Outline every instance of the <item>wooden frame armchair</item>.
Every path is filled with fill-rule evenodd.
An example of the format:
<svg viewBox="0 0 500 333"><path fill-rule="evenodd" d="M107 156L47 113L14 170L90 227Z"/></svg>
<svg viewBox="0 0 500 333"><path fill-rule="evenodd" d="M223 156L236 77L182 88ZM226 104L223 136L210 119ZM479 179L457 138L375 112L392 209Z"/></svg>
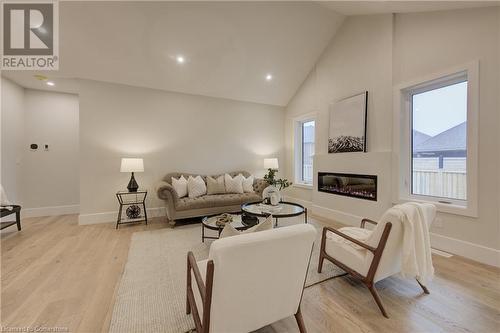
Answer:
<svg viewBox="0 0 500 333"><path fill-rule="evenodd" d="M346 227L338 230L328 227L323 228L318 268L318 272L321 272L324 260L325 258L342 269L352 276L362 281L369 290L383 315L388 319L388 315L375 288L375 282L399 272L400 268L400 257L398 256L401 242L401 226L399 225L396 234L392 235L393 223L389 222L378 223L372 220L364 218L361 222L360 228ZM361 230L365 230L363 233L370 236L364 242L346 233L360 234ZM328 231L348 241L346 242L339 242L328 238ZM365 229L366 222L376 226L374 231L372 232ZM417 280L424 293L429 294L428 289ZM388 244L388 240L390 240L390 253L384 253ZM360 248L353 247L349 242L354 244ZM342 248L347 249L344 253ZM355 255L348 255L353 252ZM355 262L357 260L361 261L359 263ZM349 231L358 231L353 233Z"/></svg>
<svg viewBox="0 0 500 333"><path fill-rule="evenodd" d="M14 221L2 222L0 224L0 230L1 230L8 227L13 225L17 225L18 232L19 231L21 231L21 220L20 216L21 206L17 205L12 205L7 207L12 207L12 209L9 209L3 206L0 206L0 218L1 218L14 214L16 215L16 220Z"/></svg>
<svg viewBox="0 0 500 333"><path fill-rule="evenodd" d="M300 305L316 231L311 225L296 225L294 226L234 236L217 240L212 242L208 260L196 261L192 251L187 254L187 271L186 314L192 314L197 333L222 332L241 333L253 331L292 315L294 315L301 333L307 333L300 309Z"/></svg>

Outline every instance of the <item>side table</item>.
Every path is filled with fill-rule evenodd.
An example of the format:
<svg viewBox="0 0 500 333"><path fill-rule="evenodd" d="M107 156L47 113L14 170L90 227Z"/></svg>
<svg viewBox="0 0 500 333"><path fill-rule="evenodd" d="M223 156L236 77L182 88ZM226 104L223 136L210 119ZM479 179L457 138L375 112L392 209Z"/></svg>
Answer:
<svg viewBox="0 0 500 333"><path fill-rule="evenodd" d="M147 190L138 190L137 192L121 191L115 193L119 203L119 211L116 226L116 230L120 224L128 224L142 222L144 221L147 226L147 213L145 203L146 198L147 194ZM123 216L123 211L125 207L125 216Z"/></svg>

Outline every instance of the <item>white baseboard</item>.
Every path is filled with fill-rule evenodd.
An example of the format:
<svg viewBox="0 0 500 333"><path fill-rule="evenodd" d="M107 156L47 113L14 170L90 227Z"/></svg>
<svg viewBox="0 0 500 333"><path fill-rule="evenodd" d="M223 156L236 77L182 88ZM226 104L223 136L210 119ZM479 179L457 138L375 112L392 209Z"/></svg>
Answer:
<svg viewBox="0 0 500 333"><path fill-rule="evenodd" d="M358 216L348 213L324 207L317 205L312 205L312 212L313 214L328 220L333 220L349 226L354 226L359 227L362 217Z"/></svg>
<svg viewBox="0 0 500 333"><path fill-rule="evenodd" d="M500 267L500 250L498 250L469 242L441 235L434 233L430 233L432 247L437 249L464 257L482 263L493 266ZM349 226L359 226L362 217L336 210L312 204L313 203L290 197L285 199L305 205L305 207L309 206L312 213L313 214L328 220L333 220Z"/></svg>
<svg viewBox="0 0 500 333"><path fill-rule="evenodd" d="M313 209L312 208L312 202L310 201L300 199L293 197L287 196L283 196L283 201L288 201L292 202L297 203L303 206L309 210Z"/></svg>
<svg viewBox="0 0 500 333"><path fill-rule="evenodd" d="M113 212L108 212L88 214L79 214L79 225L84 225L104 223L116 222L118 215L118 211L111 211ZM165 207L157 207L155 208L147 208L148 218L163 216L167 216L166 215Z"/></svg>
<svg viewBox="0 0 500 333"><path fill-rule="evenodd" d="M48 216L53 216L73 214L79 214L79 205L66 205L64 206L43 207L33 208L21 208L21 218L39 217Z"/></svg>
<svg viewBox="0 0 500 333"><path fill-rule="evenodd" d="M498 250L480 245L465 241L433 233L430 233L432 247L441 250L461 256L492 266L500 267L500 250Z"/></svg>

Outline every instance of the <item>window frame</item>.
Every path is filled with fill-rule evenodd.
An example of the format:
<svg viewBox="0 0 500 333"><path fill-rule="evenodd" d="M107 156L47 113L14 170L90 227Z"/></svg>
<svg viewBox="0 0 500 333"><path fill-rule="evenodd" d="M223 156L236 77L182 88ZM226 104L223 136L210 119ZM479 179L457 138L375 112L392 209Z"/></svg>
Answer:
<svg viewBox="0 0 500 333"><path fill-rule="evenodd" d="M393 203L412 201L434 203L439 211L454 214L473 217L477 217L478 193L478 177L477 173L478 163L478 128L479 106L479 62L475 61L468 64L460 66L399 85L395 89L394 114L393 163L394 167L393 192ZM466 183L467 189L467 199L463 200L414 194L412 192L412 105L412 95L440 88L459 82L465 75L467 82L467 157L466 163L467 177Z"/></svg>
<svg viewBox="0 0 500 333"><path fill-rule="evenodd" d="M300 117L294 118L294 152L293 156L294 160L294 186L312 189L314 182L314 171L313 173L313 178L311 183L305 183L303 180L303 162L304 158L303 145L303 124L309 122L314 121L314 137L315 151L316 149L316 136L317 122L315 113L310 113Z"/></svg>

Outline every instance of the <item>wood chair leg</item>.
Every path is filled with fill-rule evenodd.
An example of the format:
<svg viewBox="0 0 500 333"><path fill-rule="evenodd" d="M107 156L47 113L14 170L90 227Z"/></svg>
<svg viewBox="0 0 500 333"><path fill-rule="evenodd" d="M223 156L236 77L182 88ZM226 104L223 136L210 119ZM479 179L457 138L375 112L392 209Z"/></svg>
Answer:
<svg viewBox="0 0 500 333"><path fill-rule="evenodd" d="M297 324L299 328L299 332L302 333L307 333L307 332L303 319L301 312L300 305L295 315L295 318L297 322Z"/></svg>
<svg viewBox="0 0 500 333"><path fill-rule="evenodd" d="M387 314L379 296L374 286L375 285L367 285L367 286L376 302L380 310L384 316L384 317L389 318L389 317Z"/></svg>
<svg viewBox="0 0 500 333"><path fill-rule="evenodd" d="M320 254L318 266L317 272L320 273L322 272L322 268L324 260L324 257Z"/></svg>
<svg viewBox="0 0 500 333"><path fill-rule="evenodd" d="M21 231L21 225L20 210L16 212L16 222L18 231Z"/></svg>
<svg viewBox="0 0 500 333"><path fill-rule="evenodd" d="M430 294L430 293L427 287L420 283L420 282L417 278L416 280L417 282L424 292L426 294Z"/></svg>

